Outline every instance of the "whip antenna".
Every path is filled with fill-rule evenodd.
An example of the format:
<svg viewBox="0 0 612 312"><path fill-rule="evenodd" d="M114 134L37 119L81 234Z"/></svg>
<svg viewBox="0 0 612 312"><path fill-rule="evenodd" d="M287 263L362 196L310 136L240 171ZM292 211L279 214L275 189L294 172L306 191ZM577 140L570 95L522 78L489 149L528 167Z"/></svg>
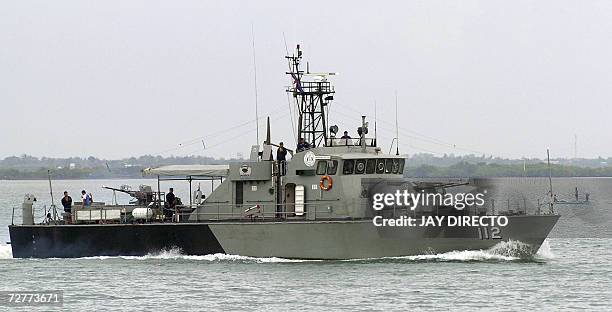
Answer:
<svg viewBox="0 0 612 312"><path fill-rule="evenodd" d="M395 117L396 135L396 155L400 155L399 152L399 135L398 116L398 100L397 91L395 91Z"/></svg>
<svg viewBox="0 0 612 312"><path fill-rule="evenodd" d="M256 65L255 44L254 29L254 25L252 22L251 26L252 34L252 47L253 57L254 79L254 84L255 104L256 126L256 140L257 140L256 144L258 145L260 144L259 139L259 126L258 107L258 103L257 72Z"/></svg>
<svg viewBox="0 0 612 312"><path fill-rule="evenodd" d="M375 99L374 101L374 136L374 145L377 146L377 104Z"/></svg>

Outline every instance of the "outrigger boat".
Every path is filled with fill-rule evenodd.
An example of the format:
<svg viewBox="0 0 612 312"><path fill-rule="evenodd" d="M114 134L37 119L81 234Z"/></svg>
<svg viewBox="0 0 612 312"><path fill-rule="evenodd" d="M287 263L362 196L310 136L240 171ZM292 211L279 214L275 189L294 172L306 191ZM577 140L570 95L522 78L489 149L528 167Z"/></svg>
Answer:
<svg viewBox="0 0 612 312"><path fill-rule="evenodd" d="M406 182L403 178L405 160L402 156L383 153L375 137L368 137L368 124L364 115L358 129L359 137L353 139L337 138L338 126L328 127L328 110L335 91L326 74L311 74L301 69L302 52L298 46L293 55L287 56L292 84L287 90L294 97L298 115L297 138L304 138L308 146L295 151L289 161L281 162L272 159L273 143L269 132L262 146L252 146L249 160L227 165L195 165L158 167L144 170L144 175L156 177L158 181L157 190L151 190L132 205L101 205L82 208L77 205L66 220L54 216L42 224L35 224L32 209L34 196L27 196L22 206L22 224L11 224L9 228L13 257L28 258L142 255L175 248L188 255L200 255L222 253L256 257L273 257L311 259L350 259L404 256L435 252L487 249L502 241L516 240L527 244L536 252L560 217L553 213L534 215L508 215L508 224L501 229L489 226L432 227L377 227L372 220L377 217L398 218L407 216L482 215L487 213L486 209L467 209L460 211L447 207L438 207L414 211L396 206L373 210L369 186L385 183L402 184L413 191L446 192L450 185ZM158 182L167 179L188 181L190 185L190 203L167 209ZM191 196L191 183L197 180L210 180L219 182L208 197Z"/></svg>

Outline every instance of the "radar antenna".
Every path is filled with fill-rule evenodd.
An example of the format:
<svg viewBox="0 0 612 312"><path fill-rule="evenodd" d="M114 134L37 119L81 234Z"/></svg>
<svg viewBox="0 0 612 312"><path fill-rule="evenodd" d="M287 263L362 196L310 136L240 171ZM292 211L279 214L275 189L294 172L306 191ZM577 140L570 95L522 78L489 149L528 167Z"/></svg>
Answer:
<svg viewBox="0 0 612 312"><path fill-rule="evenodd" d="M294 55L286 56L289 64L289 70L286 74L290 75L292 80L292 85L288 87L287 92L293 95L298 111L298 123L297 128L298 141L301 137L313 147L328 145L328 130L326 124L326 116L328 112L330 102L333 100L334 88L328 80L328 76L335 75L335 73L313 73L305 72L299 68L302 57L302 52L298 44ZM306 81L306 77L311 78Z"/></svg>

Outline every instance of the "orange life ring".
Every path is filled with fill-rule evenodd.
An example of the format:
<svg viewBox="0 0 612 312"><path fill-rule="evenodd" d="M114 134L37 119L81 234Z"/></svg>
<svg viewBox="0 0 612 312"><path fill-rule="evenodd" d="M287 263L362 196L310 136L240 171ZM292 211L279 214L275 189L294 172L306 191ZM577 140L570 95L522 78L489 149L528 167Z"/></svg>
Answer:
<svg viewBox="0 0 612 312"><path fill-rule="evenodd" d="M332 176L325 175L321 177L320 181L320 185L319 185L321 190L327 191L331 190L331 189L333 185L333 181L331 177Z"/></svg>

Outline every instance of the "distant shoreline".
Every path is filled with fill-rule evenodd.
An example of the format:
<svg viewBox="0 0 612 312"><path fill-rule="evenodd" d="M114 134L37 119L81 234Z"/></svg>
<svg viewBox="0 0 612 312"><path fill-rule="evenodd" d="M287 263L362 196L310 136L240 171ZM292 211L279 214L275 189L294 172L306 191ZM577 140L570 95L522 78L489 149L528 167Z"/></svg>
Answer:
<svg viewBox="0 0 612 312"><path fill-rule="evenodd" d="M612 167L608 161L600 161L596 163L585 163L581 166L578 161L571 163L551 163L550 167L544 162L513 161L509 163L487 161L483 158L472 157L470 161L458 157L436 158L424 158L418 155L406 159L406 165L404 176L412 178L459 178L480 177L484 178L503 177L554 177L612 177ZM77 166L63 166L47 164L46 166L34 165L23 167L28 158L18 158L12 160L0 167L0 180L47 180L50 173L53 180L63 180L128 179L146 179L150 177L143 177L143 170L148 167L155 167L167 164L176 159L161 159L157 162L151 161L133 165L106 164L102 166L93 159L88 160L91 164L84 163ZM242 159L219 161L186 158L176 162L180 164L203 164L241 162L247 161ZM44 160L30 159L35 163L40 163Z"/></svg>

